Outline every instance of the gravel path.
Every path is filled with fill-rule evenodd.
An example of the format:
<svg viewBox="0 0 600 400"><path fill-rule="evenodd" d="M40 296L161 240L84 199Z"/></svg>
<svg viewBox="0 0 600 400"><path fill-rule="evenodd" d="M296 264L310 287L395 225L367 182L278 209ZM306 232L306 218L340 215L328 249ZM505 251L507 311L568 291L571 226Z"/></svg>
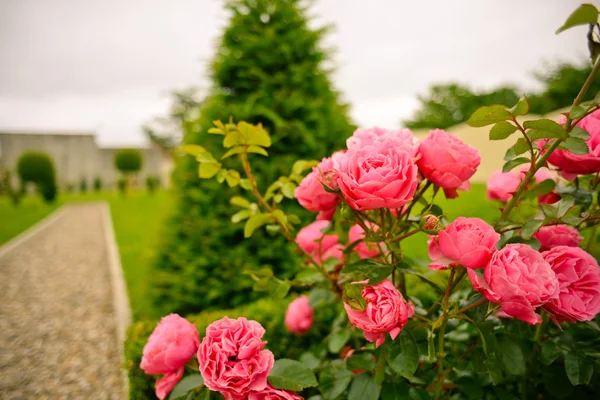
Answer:
<svg viewBox="0 0 600 400"><path fill-rule="evenodd" d="M26 242L11 250L0 259L0 399L119 399L123 398L115 320L101 206L96 204L70 206L57 220Z"/></svg>

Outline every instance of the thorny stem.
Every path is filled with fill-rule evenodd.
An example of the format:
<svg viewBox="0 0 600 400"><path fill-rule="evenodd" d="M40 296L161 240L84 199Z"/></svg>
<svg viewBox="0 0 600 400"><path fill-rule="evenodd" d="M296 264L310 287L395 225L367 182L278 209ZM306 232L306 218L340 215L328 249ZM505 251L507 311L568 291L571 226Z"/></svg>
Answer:
<svg viewBox="0 0 600 400"><path fill-rule="evenodd" d="M484 298L460 309L453 313L453 315L455 315L463 313L472 309L480 306L489 302L488 301L486 298Z"/></svg>
<svg viewBox="0 0 600 400"><path fill-rule="evenodd" d="M438 361L438 375L439 379L434 396L434 400L438 400L440 398L444 383L444 378L445 374L444 367L444 343L445 331L449 315L448 308L449 297L452 290L455 271L454 267L450 270L450 274L444 295L443 302L443 307L442 322L438 334L437 363Z"/></svg>
<svg viewBox="0 0 600 400"><path fill-rule="evenodd" d="M428 181L427 182L424 186L413 199L408 208L405 212L406 218L407 221L410 216L410 212L414 206L432 184L434 182Z"/></svg>

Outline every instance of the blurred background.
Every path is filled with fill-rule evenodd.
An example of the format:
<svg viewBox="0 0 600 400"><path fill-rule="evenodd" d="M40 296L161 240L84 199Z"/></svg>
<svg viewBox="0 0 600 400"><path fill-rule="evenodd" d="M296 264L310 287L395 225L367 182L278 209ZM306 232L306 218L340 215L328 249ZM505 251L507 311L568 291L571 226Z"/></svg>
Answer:
<svg viewBox="0 0 600 400"><path fill-rule="evenodd" d="M287 244L262 233L245 242L239 225L231 225L228 198L236 193L213 182L199 182L195 162L178 154L175 148L183 142L219 149L219 139L205 134L215 120L262 122L274 138L269 160L257 162L259 181L264 184L287 172L295 159L320 159L341 148L356 127L410 128L420 138L433 128L447 129L478 148L483 159L472 189L460 203L450 203L444 208L450 218L460 215L495 218L498 207L485 199L485 179L502 165L502 156L512 141L488 143L488 128L469 128L463 123L480 105L513 104L523 95L529 96L532 113L555 119L573 100L591 69L584 26L554 35L578 3L556 0L486 2L473 0L405 2L390 0L324 0L306 1L284 0L103 0L0 0L0 246L62 206L105 200L109 206L134 321L153 320L171 311L185 314L239 307L258 299L244 270L269 263L280 276L293 276L299 261ZM411 251L418 258L427 256L425 239L416 234ZM54 245L60 246L78 233L66 226ZM596 81L588 93L593 97L600 88ZM306 223L312 216L298 209Z"/></svg>

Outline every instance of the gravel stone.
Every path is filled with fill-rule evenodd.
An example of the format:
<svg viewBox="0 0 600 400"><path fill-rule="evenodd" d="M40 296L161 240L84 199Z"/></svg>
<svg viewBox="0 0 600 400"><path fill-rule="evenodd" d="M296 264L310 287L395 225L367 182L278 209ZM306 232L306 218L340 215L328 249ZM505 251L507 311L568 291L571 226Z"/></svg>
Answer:
<svg viewBox="0 0 600 400"><path fill-rule="evenodd" d="M124 399L114 311L101 204L72 205L52 224L0 258L0 399Z"/></svg>

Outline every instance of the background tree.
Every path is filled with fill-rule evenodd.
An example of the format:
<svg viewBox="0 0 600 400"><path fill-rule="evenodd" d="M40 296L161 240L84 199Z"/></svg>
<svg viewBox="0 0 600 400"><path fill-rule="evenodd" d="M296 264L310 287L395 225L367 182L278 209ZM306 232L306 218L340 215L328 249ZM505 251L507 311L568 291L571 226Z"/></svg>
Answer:
<svg viewBox="0 0 600 400"><path fill-rule="evenodd" d="M45 201L49 203L53 202L56 198L57 193L56 176L54 165L50 156L44 153L36 152L26 152L21 155L17 162L17 172L21 180L23 186L29 183L34 183Z"/></svg>
<svg viewBox="0 0 600 400"><path fill-rule="evenodd" d="M119 182L119 189L123 195L126 191L127 185L131 175L135 174L141 170L142 164L142 155L140 151L135 149L121 149L116 152L114 157L114 161L116 169L121 172L123 176L122 181L123 179L124 185L122 189Z"/></svg>
<svg viewBox="0 0 600 400"><path fill-rule="evenodd" d="M282 174L288 174L294 160L301 158L320 158L343 146L345 140L353 131L345 105L341 104L322 64L329 57L319 44L327 29L309 30L305 8L298 1L256 0L234 0L226 3L231 17L218 46L216 55L210 67L213 89L199 107L199 118L183 122L184 142L200 144L208 149L220 149L222 138L207 134L214 120L244 120L254 123L261 122L272 136L272 158L256 170L259 186ZM245 270L267 264L274 266L277 272L292 274L297 266L290 249L282 238L257 235L250 241L244 241L241 227L231 226L228 199L231 194L215 182L199 182L196 162L188 157L178 160L173 180L178 200L175 212L168 223L163 245L154 264L159 273L153 274L155 303L164 312L176 311L183 314L209 308L222 308L244 304L257 296L251 291L252 280L241 273ZM233 160L224 160L225 165Z"/></svg>

